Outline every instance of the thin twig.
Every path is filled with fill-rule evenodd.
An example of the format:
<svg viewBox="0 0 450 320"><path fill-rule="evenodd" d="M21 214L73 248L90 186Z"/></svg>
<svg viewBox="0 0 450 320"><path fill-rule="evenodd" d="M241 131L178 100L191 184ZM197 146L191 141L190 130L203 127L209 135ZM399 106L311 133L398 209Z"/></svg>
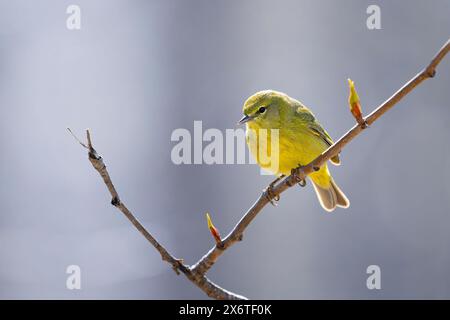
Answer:
<svg viewBox="0 0 450 320"><path fill-rule="evenodd" d="M160 254L162 259L170 264L175 272L178 274L182 273L192 282L202 290L210 297L215 299L230 300L242 300L247 298L240 295L233 293L222 288L211 281L204 275L196 273L197 272L191 270L190 267L184 264L182 259L177 259L166 250L164 246L157 241L136 218L132 213L120 199L119 195L114 186L102 157L98 155L97 151L93 147L90 131L86 129L87 141L87 146L83 143L68 129L75 139L83 146L88 149L88 154L90 162L103 179L112 197L111 204L121 211L125 216L134 226Z"/></svg>
<svg viewBox="0 0 450 320"><path fill-rule="evenodd" d="M74 134L70 128L66 128L68 131L79 144L85 148L89 150L89 147L85 144Z"/></svg>
<svg viewBox="0 0 450 320"><path fill-rule="evenodd" d="M346 145L363 131L367 127L363 125L357 124L318 157L307 165L296 169L294 173L284 179L271 190L271 195L268 194L268 188L266 190L246 213L228 235L223 239L221 247L215 246L192 267L192 270L204 275L214 264L224 251L234 244L242 239L243 233L247 227L257 215L269 202L270 197L276 197L299 181L305 179L307 175L315 171L315 168L319 168L333 157L339 154ZM428 66L414 77L388 99L375 109L371 114L364 118L366 124L370 125L401 100L405 96L425 80L434 77L436 73L436 68L445 56L450 50L450 41L449 39L432 60Z"/></svg>

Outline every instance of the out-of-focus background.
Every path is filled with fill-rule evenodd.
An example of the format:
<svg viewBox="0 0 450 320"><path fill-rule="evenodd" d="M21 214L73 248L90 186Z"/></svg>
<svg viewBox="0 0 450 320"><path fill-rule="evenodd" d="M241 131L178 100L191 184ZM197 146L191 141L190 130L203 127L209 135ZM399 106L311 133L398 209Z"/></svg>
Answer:
<svg viewBox="0 0 450 320"><path fill-rule="evenodd" d="M87 159L86 153L65 130L68 126L84 139L84 128L92 128L94 144L103 156L122 198L139 219L175 255L192 264L214 244L203 214L210 212L217 227L226 235L273 177L260 175L257 165L174 165L171 160L171 134L177 127L193 131L193 120L203 120L203 128L234 129L244 100L256 91L269 88L283 91L310 107L332 136L337 139L355 123L347 107L347 77L355 80L365 113L375 108L422 68L450 36L450 1L274 1L144 0L10 1L0 0L0 298L162 298L206 298L202 292L160 260L159 255L112 205L104 184ZM436 78L424 83L344 150L341 167L331 167L334 177L351 200L351 208L328 214L321 209L310 184L304 189L294 187L281 196L278 207L267 206L248 229L243 242L228 250L209 273L210 279L230 290L256 299L363 298L450 298L450 144L450 58L440 65ZM66 289L66 267L73 264L81 266L81 290ZM381 290L366 289L366 267L377 264L381 269ZM81 7L81 30L66 29L67 7L73 3ZM381 7L381 30L368 30L366 8L373 3Z"/></svg>

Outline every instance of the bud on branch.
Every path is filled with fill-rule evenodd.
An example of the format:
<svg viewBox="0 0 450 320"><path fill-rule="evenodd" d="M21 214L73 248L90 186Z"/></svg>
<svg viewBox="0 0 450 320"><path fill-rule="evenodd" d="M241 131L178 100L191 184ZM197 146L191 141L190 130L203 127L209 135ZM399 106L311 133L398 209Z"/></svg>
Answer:
<svg viewBox="0 0 450 320"><path fill-rule="evenodd" d="M213 224L209 214L210 213L206 213L206 216L208 227L211 233L215 240L217 245L221 246L222 244L222 242L220 234L218 230Z"/></svg>
<svg viewBox="0 0 450 320"><path fill-rule="evenodd" d="M366 128L367 127L367 123L365 121L362 116L362 111L360 103L360 100L355 88L354 83L351 79L348 79L349 87L350 90L348 102L350 107L350 110L357 122L362 128Z"/></svg>

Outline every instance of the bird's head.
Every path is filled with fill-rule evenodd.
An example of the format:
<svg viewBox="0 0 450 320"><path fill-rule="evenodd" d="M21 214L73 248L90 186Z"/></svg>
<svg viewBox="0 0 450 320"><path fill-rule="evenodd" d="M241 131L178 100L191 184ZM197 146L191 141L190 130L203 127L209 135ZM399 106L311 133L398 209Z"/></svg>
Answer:
<svg viewBox="0 0 450 320"><path fill-rule="evenodd" d="M246 100L243 107L243 118L237 124L251 123L263 128L274 128L279 127L280 117L289 106L290 104L290 99L286 94L271 90L264 90L256 93Z"/></svg>

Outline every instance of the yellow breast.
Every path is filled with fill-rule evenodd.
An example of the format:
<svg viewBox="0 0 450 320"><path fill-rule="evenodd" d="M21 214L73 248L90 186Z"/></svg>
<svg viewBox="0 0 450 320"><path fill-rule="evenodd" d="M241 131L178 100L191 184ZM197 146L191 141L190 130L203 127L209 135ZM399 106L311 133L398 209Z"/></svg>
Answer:
<svg viewBox="0 0 450 320"><path fill-rule="evenodd" d="M301 165L305 165L312 161L326 149L327 145L320 139L304 126L298 126L295 128L265 129L259 127L256 122L247 123L246 129L246 139L251 154L258 164L266 170L276 175L289 175L293 169Z"/></svg>

